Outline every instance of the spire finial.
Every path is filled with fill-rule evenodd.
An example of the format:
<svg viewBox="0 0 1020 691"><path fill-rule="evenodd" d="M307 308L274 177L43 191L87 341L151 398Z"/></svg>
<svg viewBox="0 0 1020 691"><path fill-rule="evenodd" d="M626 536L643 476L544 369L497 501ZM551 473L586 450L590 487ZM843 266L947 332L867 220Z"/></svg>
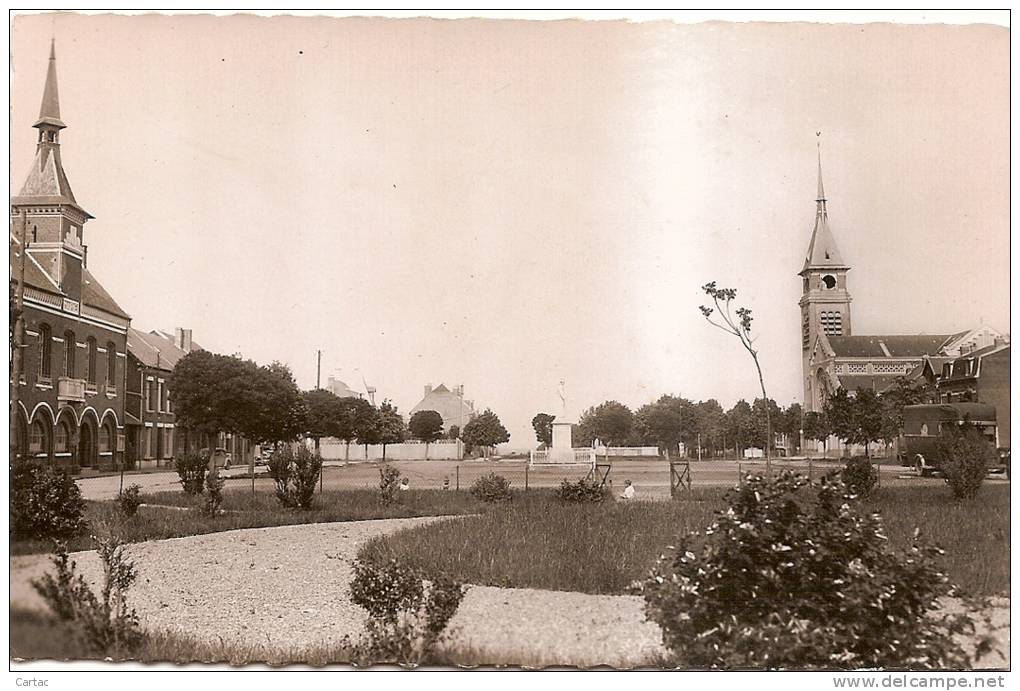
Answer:
<svg viewBox="0 0 1020 691"><path fill-rule="evenodd" d="M823 183L820 147L820 138L821 132L819 131L815 134L818 139L817 144L818 170L818 185L816 201L823 204L826 200Z"/></svg>
<svg viewBox="0 0 1020 691"><path fill-rule="evenodd" d="M38 120L34 126L39 127L47 125L60 129L66 126L60 119L59 100L57 82L55 50L55 37L51 41L51 48L45 86Z"/></svg>

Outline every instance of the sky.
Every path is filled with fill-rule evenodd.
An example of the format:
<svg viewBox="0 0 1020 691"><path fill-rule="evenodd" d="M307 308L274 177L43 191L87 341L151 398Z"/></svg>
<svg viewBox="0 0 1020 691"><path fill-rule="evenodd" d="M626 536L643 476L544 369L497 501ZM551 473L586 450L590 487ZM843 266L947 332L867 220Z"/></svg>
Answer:
<svg viewBox="0 0 1020 691"><path fill-rule="evenodd" d="M363 379L405 412L421 399L424 384L465 385L465 397L499 414L518 448L533 445L532 416L558 408L557 383L565 378L569 416L611 398L636 408L666 393L731 404L758 395L755 367L737 341L706 324L698 310L708 280L738 289L738 303L751 308L768 393L782 405L800 400L799 277L813 224L819 141L832 231L850 266L854 334L951 333L984 323L1009 332L1009 33L999 26L777 23L465 20L60 14L17 16L11 30L11 193L17 193L30 167L51 36L56 39L64 166L79 203L96 217L85 229L91 270L142 330L187 327L206 349L290 365L302 389L315 386L317 349L322 349L322 373L363 389Z"/></svg>

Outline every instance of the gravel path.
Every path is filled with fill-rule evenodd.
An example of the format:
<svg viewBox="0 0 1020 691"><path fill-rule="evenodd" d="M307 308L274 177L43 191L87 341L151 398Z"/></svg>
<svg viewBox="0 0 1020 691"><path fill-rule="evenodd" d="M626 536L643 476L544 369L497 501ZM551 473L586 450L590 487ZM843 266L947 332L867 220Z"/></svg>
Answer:
<svg viewBox="0 0 1020 691"><path fill-rule="evenodd" d="M127 549L137 565L139 578L129 597L146 629L183 632L200 639L292 650L339 642L345 634L355 636L362 631L366 614L347 599L352 562L361 546L374 537L443 518L415 518L304 525L240 530L130 545ZM651 664L663 654L659 627L644 620L642 598L630 596L605 596L566 592L471 586L450 624L450 645L464 664L501 664L540 667L552 665L632 667ZM50 558L42 554L10 558L11 606L45 608L29 582L50 568ZM982 659L979 668L1009 668L1009 600L1002 597L993 603L994 636L1001 654ZM94 551L72 555L86 578L97 580L101 569Z"/></svg>
<svg viewBox="0 0 1020 691"><path fill-rule="evenodd" d="M362 630L366 613L348 601L347 592L351 577L351 563L361 545L375 536L437 520L433 517L303 525L239 530L129 545L128 552L137 565L138 578L129 595L129 603L138 611L143 627L150 630L181 631L203 640L246 643L284 649L339 642L345 634L356 635ZM11 604L27 608L45 608L44 604L29 583L50 568L50 558L42 554L10 558ZM72 555L84 577L98 581L102 570L95 552L82 552Z"/></svg>

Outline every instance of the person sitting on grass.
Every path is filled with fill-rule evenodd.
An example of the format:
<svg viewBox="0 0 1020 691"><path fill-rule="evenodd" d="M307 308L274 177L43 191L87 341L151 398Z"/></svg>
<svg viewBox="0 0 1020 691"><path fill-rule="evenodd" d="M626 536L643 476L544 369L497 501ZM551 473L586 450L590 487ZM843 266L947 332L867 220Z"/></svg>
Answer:
<svg viewBox="0 0 1020 691"><path fill-rule="evenodd" d="M621 499L630 500L635 498L636 492L631 480L627 479L625 482L625 487L621 495Z"/></svg>
<svg viewBox="0 0 1020 691"><path fill-rule="evenodd" d="M409 491L409 478L403 478L399 486L399 491Z"/></svg>

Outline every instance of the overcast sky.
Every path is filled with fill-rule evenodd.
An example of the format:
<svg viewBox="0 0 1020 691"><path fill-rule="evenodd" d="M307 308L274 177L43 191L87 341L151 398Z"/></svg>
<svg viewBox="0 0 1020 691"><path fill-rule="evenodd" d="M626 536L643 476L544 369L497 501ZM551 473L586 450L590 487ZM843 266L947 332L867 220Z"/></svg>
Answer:
<svg viewBox="0 0 1020 691"><path fill-rule="evenodd" d="M738 344L702 321L700 286L711 279L738 289L739 302L753 308L768 391L783 405L800 399L799 277L813 222L817 137L821 139L831 224L844 259L849 262L855 334L948 333L985 323L1009 331L1009 34L1002 27L626 22L79 16L16 17L12 30L12 194L18 191L30 166L51 34L56 37L65 167L79 203L97 218L86 226L90 268L141 329L188 327L207 349L290 365L303 388L314 386L316 349L323 349L323 372L360 386L362 375L405 412L420 399L424 383L465 384L467 398L500 414L518 446L534 443L529 420L539 410L557 410L556 383L563 376L574 413L610 398L636 407L665 393L718 400L726 407L758 393L753 365Z"/></svg>

